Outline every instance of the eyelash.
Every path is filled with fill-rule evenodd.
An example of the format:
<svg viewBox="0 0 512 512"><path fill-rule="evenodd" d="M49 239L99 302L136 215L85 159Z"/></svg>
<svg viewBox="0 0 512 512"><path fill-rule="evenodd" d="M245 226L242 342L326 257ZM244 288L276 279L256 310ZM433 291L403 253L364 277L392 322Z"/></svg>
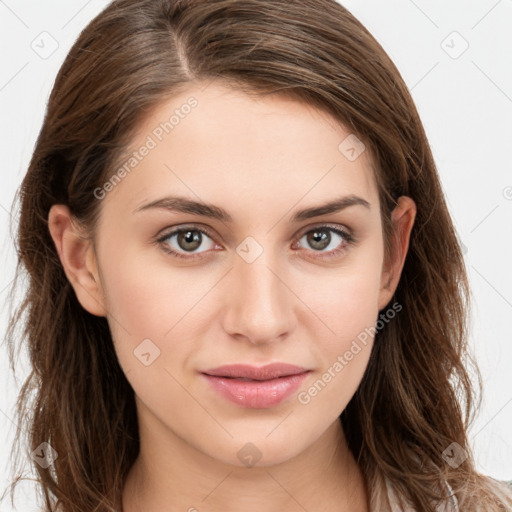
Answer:
<svg viewBox="0 0 512 512"><path fill-rule="evenodd" d="M329 259L337 256L351 246L356 244L357 240L355 236L343 229L329 225L320 225L309 229L301 234L298 238L299 240L309 233L316 230L321 231L330 231L335 233L343 238L345 242L341 244L339 248L333 250L325 253L318 251L310 250L321 254L325 254L329 256L320 256L319 259ZM161 245L165 252L179 259L192 260L204 257L199 254L191 254L186 256L183 254L169 248L169 246L166 242L173 236L183 232L192 231L200 232L213 240L212 236L208 231L203 228L192 226L186 226L167 233L156 239L156 242Z"/></svg>

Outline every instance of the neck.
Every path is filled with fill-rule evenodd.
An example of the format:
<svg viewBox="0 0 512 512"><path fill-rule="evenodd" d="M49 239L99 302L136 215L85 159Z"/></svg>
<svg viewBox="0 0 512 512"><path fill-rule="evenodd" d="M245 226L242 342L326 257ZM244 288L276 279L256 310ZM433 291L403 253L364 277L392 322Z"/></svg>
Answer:
<svg viewBox="0 0 512 512"><path fill-rule="evenodd" d="M232 512L242 509L246 512L258 512L262 510L342 512L368 512L367 494L362 473L348 447L340 421L336 420L322 436L296 457L275 465L243 467L227 464L199 451L157 422L139 426L140 438L140 453L128 475L123 493L123 512L156 512L180 510L192 512Z"/></svg>

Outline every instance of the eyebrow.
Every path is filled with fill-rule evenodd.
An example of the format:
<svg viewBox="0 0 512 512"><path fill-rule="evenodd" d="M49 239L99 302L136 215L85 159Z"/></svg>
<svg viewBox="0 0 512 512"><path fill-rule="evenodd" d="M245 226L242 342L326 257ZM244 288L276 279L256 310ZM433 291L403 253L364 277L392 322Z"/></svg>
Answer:
<svg viewBox="0 0 512 512"><path fill-rule="evenodd" d="M133 213L144 211L155 208L203 216L218 220L225 223L233 222L232 216L225 210L220 207L202 202L195 201L184 197L174 196L168 196L142 205L135 209ZM353 195L349 195L341 197L320 205L307 208L296 212L290 221L294 223L319 216L338 212L352 206L362 206L370 211L371 207L369 202L359 196Z"/></svg>

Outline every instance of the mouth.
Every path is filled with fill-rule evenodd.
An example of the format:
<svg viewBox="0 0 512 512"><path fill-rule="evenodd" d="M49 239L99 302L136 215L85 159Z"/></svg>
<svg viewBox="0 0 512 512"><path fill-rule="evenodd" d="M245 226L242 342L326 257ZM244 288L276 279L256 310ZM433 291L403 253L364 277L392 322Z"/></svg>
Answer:
<svg viewBox="0 0 512 512"><path fill-rule="evenodd" d="M242 407L264 409L270 408L282 402L298 389L310 371L306 368L284 363L274 363L261 367L256 367L248 365L227 365L200 372L214 390L224 398Z"/></svg>
<svg viewBox="0 0 512 512"><path fill-rule="evenodd" d="M249 365L238 364L232 365L226 365L203 371L204 374L216 377L221 377L252 381L262 381L302 374L308 370L306 368L286 363L272 363L261 367L257 367Z"/></svg>

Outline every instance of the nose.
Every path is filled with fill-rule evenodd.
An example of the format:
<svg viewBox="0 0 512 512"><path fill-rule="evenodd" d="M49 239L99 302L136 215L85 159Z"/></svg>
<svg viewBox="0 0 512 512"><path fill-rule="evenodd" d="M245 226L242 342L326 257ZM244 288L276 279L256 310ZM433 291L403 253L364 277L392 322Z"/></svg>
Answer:
<svg viewBox="0 0 512 512"><path fill-rule="evenodd" d="M228 283L226 283L227 295L226 307L224 319L224 329L228 334L241 339L245 339L254 344L263 344L278 341L290 333L294 329L295 319L294 308L298 301L288 284L282 269L265 256L265 251L255 262L248 263L237 256L234 263L234 268L229 272Z"/></svg>

